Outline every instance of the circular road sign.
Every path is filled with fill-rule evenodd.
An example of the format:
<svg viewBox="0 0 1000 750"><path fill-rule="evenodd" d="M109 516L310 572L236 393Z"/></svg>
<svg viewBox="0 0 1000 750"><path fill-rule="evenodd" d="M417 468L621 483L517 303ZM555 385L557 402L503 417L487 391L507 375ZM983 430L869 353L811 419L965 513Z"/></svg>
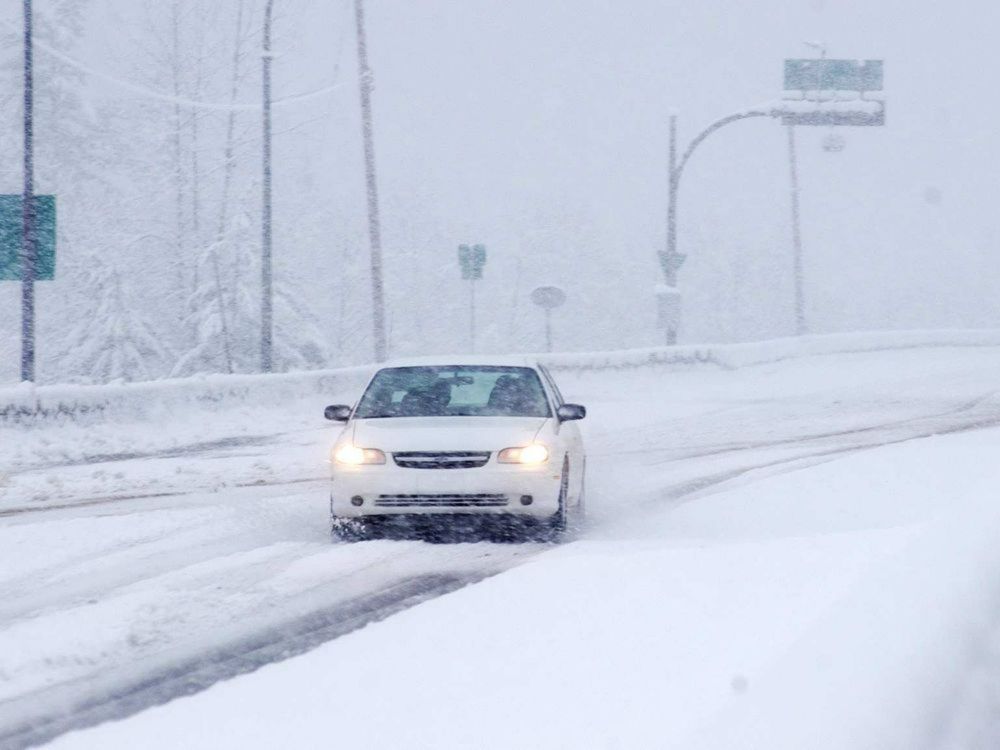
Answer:
<svg viewBox="0 0 1000 750"><path fill-rule="evenodd" d="M566 294L563 289L557 286L541 286L534 289L531 293L531 299L533 303L545 309L552 309L560 306L566 301Z"/></svg>

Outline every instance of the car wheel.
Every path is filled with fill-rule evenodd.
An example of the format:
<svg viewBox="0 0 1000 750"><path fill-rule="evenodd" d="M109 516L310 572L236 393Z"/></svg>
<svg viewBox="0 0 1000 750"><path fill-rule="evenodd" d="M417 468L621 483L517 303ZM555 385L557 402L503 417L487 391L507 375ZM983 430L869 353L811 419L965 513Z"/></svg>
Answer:
<svg viewBox="0 0 1000 750"><path fill-rule="evenodd" d="M356 542L368 540L374 538L373 529L370 524L363 520L359 519L342 518L334 517L331 522L331 539L336 542Z"/></svg>
<svg viewBox="0 0 1000 750"><path fill-rule="evenodd" d="M585 477L581 477L581 483L579 495L574 516L574 528L582 528L585 522L586 516L586 504L585 500L586 496L585 485Z"/></svg>
<svg viewBox="0 0 1000 750"><path fill-rule="evenodd" d="M567 506L569 479L569 468L568 459L565 459L563 466L562 475L558 500L558 508L556 512L549 521L549 536L553 541L557 540L566 530L568 525L568 510Z"/></svg>

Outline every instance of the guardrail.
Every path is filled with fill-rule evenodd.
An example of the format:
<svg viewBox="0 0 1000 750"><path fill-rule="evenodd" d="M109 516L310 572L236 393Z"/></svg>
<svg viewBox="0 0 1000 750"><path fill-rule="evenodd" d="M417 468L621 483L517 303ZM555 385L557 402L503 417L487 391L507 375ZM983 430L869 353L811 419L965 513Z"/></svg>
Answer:
<svg viewBox="0 0 1000 750"><path fill-rule="evenodd" d="M211 375L135 383L116 383L104 385L19 385L0 389L0 423L26 423L65 419L169 416L173 411L195 408L205 410L243 406L266 407L313 396L359 391L374 366L348 368L265 375ZM647 368L665 369L711 366L733 369L793 358L834 354L930 347L1000 346L1000 330L891 331L817 335L738 344L661 347L592 353L555 353L535 356L553 370L577 372Z"/></svg>
<svg viewBox="0 0 1000 750"><path fill-rule="evenodd" d="M265 375L212 375L134 383L115 383L103 385L54 385L34 386L26 384L0 390L0 422L31 422L66 419L170 416L171 412L195 409L210 410L245 405L275 405L320 394L335 394L361 388L371 370L370 366L334 370L311 371Z"/></svg>
<svg viewBox="0 0 1000 750"><path fill-rule="evenodd" d="M916 348L1000 346L1000 329L944 329L938 330L888 331L859 332L813 335L735 344L659 347L595 353L567 353L538 355L539 359L553 370L592 370L709 364L731 369L802 357Z"/></svg>

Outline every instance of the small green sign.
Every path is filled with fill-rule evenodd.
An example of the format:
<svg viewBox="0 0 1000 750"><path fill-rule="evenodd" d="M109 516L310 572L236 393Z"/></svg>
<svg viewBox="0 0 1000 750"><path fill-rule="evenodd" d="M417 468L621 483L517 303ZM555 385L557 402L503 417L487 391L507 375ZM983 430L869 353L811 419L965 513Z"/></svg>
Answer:
<svg viewBox="0 0 1000 750"><path fill-rule="evenodd" d="M21 253L23 229L22 195L0 195L0 280L22 280L21 265ZM54 195L35 195L34 199L35 215L35 241L36 257L35 280L53 280L55 270L56 224L56 203Z"/></svg>
<svg viewBox="0 0 1000 750"><path fill-rule="evenodd" d="M679 270L686 260L686 254L675 253L671 255L663 251L658 251L658 255L663 272L668 275Z"/></svg>
<svg viewBox="0 0 1000 750"><path fill-rule="evenodd" d="M483 278L483 269L486 263L486 247L480 243L472 246L463 244L458 247L458 255L462 279L469 280L478 280Z"/></svg>

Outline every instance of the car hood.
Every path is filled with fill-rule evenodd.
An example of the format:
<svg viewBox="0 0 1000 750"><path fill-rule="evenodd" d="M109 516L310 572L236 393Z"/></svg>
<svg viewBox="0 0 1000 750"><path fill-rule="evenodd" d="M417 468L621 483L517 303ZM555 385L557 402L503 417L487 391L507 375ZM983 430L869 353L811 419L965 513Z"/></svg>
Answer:
<svg viewBox="0 0 1000 750"><path fill-rule="evenodd" d="M506 447L525 445L532 442L548 418L542 417L411 417L364 419L353 421L353 444L358 447L379 449L390 452L403 451L496 451Z"/></svg>

